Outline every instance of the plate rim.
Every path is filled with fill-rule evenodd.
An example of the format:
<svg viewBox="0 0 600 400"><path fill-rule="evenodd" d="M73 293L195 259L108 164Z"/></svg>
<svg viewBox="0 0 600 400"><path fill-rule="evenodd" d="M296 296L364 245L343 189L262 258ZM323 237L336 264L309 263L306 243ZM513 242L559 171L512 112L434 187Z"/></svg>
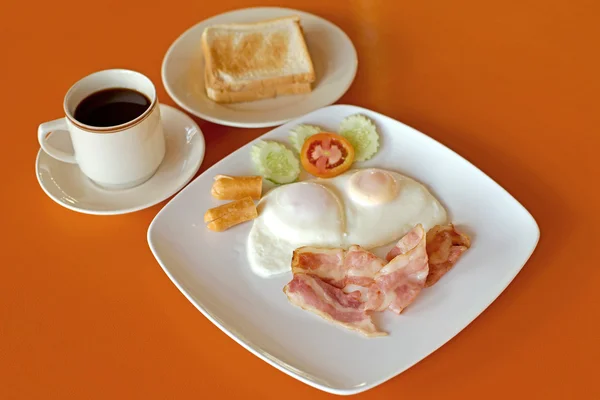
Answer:
<svg viewBox="0 0 600 400"><path fill-rule="evenodd" d="M202 149L202 153L198 160L197 165L194 166L193 171L187 179L173 191L168 191L171 194L158 196L155 200L141 204L138 206L126 208L122 208L111 210L91 210L84 208L74 206L61 201L52 194L50 192L42 182L39 172L40 158L44 152L41 148L38 151L35 162L35 173L37 182L45 194L56 203L63 207L75 212L88 215L100 215L105 216L122 215L144 210L156 205L174 195L175 196L191 182L201 166L206 154L206 144L203 132L197 123L188 115L175 107L163 103L159 103L160 107L167 107L186 117L193 123L200 133L199 138L201 141L200 145Z"/></svg>
<svg viewBox="0 0 600 400"><path fill-rule="evenodd" d="M155 259L172 282L191 304L203 314L211 323L245 349L285 374L310 386L328 393L344 396L358 394L378 386L396 377L425 359L445 345L476 320L506 289L527 263L537 248L541 234L539 225L528 209L524 206L509 192L505 188L468 160L447 146L422 132L394 118L370 109L349 104L335 104L323 107L290 121L290 123L312 113L326 109L351 107L353 111L358 113L367 111L381 117L388 118L422 136L426 137L429 141L442 147L467 163L472 168L479 172L483 177L488 179L510 197L514 202L525 214L534 229L535 236L530 250L520 266L514 268L514 273L509 275L505 283L494 297L482 307L468 323L458 329L438 346L432 349L425 355L398 372L366 384L348 388L340 388L308 378L296 372L291 368L286 368L283 361L277 362L269 358L258 349L254 348L250 342L246 342L243 337L239 337L231 330L221 324L204 306L203 301L196 300L173 275L159 257L152 239L152 235L156 225L168 206L193 185L193 181L169 201L156 215L150 224L147 231L147 238L148 244ZM276 127L263 134L232 152L214 164L193 180L210 172L235 154L239 149L248 146L281 127Z"/></svg>
<svg viewBox="0 0 600 400"><path fill-rule="evenodd" d="M215 18L251 10L277 10L308 15L319 20L323 23L331 25L335 29L347 40L353 51L355 61L352 65L353 69L352 76L344 90L340 92L336 99L329 103L329 105L335 104L350 88L355 81L358 70L358 53L351 39L344 30L332 22L318 15L301 10L284 7L254 6L227 11L222 13L213 15L198 22L188 28L175 38L165 53L161 65L161 80L166 92L169 96L176 104L187 112L206 121L220 125L241 128L260 128L275 127L296 119L303 115L298 115L288 119L280 119L263 122L251 122L247 123L221 119L199 111L187 105L175 95L175 93L166 77L166 71L169 58L180 40L199 25ZM315 111L328 105L310 110L309 113Z"/></svg>

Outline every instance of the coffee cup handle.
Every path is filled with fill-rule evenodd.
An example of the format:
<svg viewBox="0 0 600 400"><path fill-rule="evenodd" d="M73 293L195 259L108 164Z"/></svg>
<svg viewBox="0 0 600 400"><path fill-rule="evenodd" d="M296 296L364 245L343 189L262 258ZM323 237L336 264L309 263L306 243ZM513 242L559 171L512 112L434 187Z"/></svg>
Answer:
<svg viewBox="0 0 600 400"><path fill-rule="evenodd" d="M68 126L65 118L62 118L41 124L38 129L38 140L41 147L47 154L56 159L68 163L77 164L74 154L70 154L54 147L47 142L47 135L52 132L57 131L68 131Z"/></svg>

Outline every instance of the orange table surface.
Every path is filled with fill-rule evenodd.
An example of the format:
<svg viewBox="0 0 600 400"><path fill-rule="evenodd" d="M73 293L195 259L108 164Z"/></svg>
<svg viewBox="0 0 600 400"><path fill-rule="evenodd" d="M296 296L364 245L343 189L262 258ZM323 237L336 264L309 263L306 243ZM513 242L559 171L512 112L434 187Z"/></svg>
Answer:
<svg viewBox="0 0 600 400"><path fill-rule="evenodd" d="M39 123L62 117L62 97L73 82L94 71L118 66L146 73L156 83L161 101L174 106L160 79L161 60L171 43L186 29L204 19L228 10L258 5L282 5L317 14L340 26L352 39L358 51L359 67L355 82L339 103L355 104L386 114L426 133L467 158L515 196L535 216L542 233L536 252L511 284L483 314L439 350L399 376L354 398L367 399L600 399L600 387L596 382L600 352L600 269L598 265L599 177L600 79L600 2L589 0L460 1L288 0L258 2L178 0L153 3L142 0L89 2L66 0L36 3L8 0L0 13L2 143L2 276L0 280L0 399L158 399L209 398L318 399L335 397L298 382L252 355L215 327L176 289L154 259L145 240L149 223L166 202L142 211L122 216L89 216L64 209L48 198L37 184L33 165L39 148L35 134ZM206 135L207 151L200 173L232 151L269 130L221 127L196 118Z"/></svg>

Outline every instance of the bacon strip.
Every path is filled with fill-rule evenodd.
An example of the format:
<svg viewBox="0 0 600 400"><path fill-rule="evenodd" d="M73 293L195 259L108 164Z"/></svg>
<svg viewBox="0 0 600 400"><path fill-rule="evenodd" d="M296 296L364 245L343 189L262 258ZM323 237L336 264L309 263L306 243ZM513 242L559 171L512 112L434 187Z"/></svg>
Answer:
<svg viewBox="0 0 600 400"><path fill-rule="evenodd" d="M344 265L345 250L338 248L333 249L305 246L297 249L293 252L292 263L292 272L294 275L298 273L304 273L316 276L336 287L343 288L346 277L346 273Z"/></svg>
<svg viewBox="0 0 600 400"><path fill-rule="evenodd" d="M386 261L390 261L400 254L405 254L409 251L417 246L423 237L424 236L423 227L419 224L398 241L398 243L390 250L386 256ZM420 225L422 229L417 229Z"/></svg>
<svg viewBox="0 0 600 400"><path fill-rule="evenodd" d="M448 225L437 225L428 231L426 237L426 249L429 259L429 273L424 287L429 287L435 284L445 273L449 271L458 260L461 255L470 247L470 240L468 236L457 231L452 223ZM385 256L388 262L398 255L406 252L407 245L403 243L404 238Z"/></svg>
<svg viewBox="0 0 600 400"><path fill-rule="evenodd" d="M372 253L357 245L352 245L345 254L344 263L344 268L346 272L346 278L344 282L343 291L347 293L357 291L361 293L361 300L366 301L368 297L368 290L370 286L374 284L374 277L384 266L386 262Z"/></svg>
<svg viewBox="0 0 600 400"><path fill-rule="evenodd" d="M359 332L368 337L384 336L388 334L378 330L373 323L370 315L365 311L358 292L345 293L340 289L327 283L315 276L303 273L296 273L293 278L284 288L284 292L291 303L305 310L310 311L331 322Z"/></svg>
<svg viewBox="0 0 600 400"><path fill-rule="evenodd" d="M378 330L373 323L369 314L373 311L382 311L388 308L398 314L414 301L423 288L435 284L470 246L469 237L456 231L453 225L436 226L426 233L422 225L418 224L402 238L386 256L387 263L370 252L356 245L350 247L347 251L338 248L332 249L313 247L302 247L295 250L292 259L293 279L284 287L284 291L292 304L314 313L329 321L360 332L367 336L380 336L388 334Z"/></svg>
<svg viewBox="0 0 600 400"><path fill-rule="evenodd" d="M346 284L353 284L363 286L367 286L371 284L375 275L383 268L386 262L368 251L357 245L352 245L345 255L343 264L346 275Z"/></svg>
<svg viewBox="0 0 600 400"><path fill-rule="evenodd" d="M358 290L366 297L367 289L374 281L375 274L384 266L386 262L358 245L353 245L346 252L342 249L330 249L305 246L295 250L292 259L292 273L304 273L316 276L328 283L349 293Z"/></svg>
<svg viewBox="0 0 600 400"><path fill-rule="evenodd" d="M427 232L426 244L427 252L429 256L429 267L430 271L426 281L425 287L429 287L433 285L446 273L451 269L461 256L470 246L470 239L467 235L460 233L454 228L453 224L443 226L437 225Z"/></svg>
<svg viewBox="0 0 600 400"><path fill-rule="evenodd" d="M366 309L370 310L381 311L389 308L399 315L408 305L412 303L424 286L429 271L426 247L426 235L423 226L419 224L400 240L395 248L400 249L396 256L375 275L375 282L368 290Z"/></svg>

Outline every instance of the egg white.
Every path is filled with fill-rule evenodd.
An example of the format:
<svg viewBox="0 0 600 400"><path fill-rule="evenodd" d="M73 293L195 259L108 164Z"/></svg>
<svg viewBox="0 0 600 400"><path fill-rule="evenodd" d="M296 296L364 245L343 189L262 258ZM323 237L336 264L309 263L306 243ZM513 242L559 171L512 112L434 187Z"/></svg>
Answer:
<svg viewBox="0 0 600 400"><path fill-rule="evenodd" d="M290 264L293 252L296 248L307 245L333 247L342 247L345 227L342 206L338 198L325 187L317 183L309 182L301 182L281 186L272 190L265 195L258 204L257 208L259 216L255 219L247 243L247 252L250 265L253 271L260 276L267 277L290 270Z"/></svg>
<svg viewBox="0 0 600 400"><path fill-rule="evenodd" d="M345 248L355 244L370 249L388 244L399 239L420 222L427 230L438 224L444 224L447 220L446 210L427 188L417 181L393 171L372 168L368 169L354 169L331 179L317 179L280 186L267 193L258 204L258 217L254 220L247 244L247 256L252 269L258 276L269 277L289 271L293 251L300 246L340 247Z"/></svg>
<svg viewBox="0 0 600 400"><path fill-rule="evenodd" d="M444 224L447 219L447 214L444 208L425 186L415 180L393 171L371 168L370 169L352 170L331 179L319 179L315 181L328 188L337 195L344 207L344 211L346 227L344 239L344 248L356 244L368 249L382 246L399 239L420 222L427 231L437 224ZM383 183L379 188L377 184L367 186L364 192L352 185L355 174L367 176L372 173L385 176L390 180ZM377 198L377 193L384 197L380 202ZM392 187L387 187L390 182Z"/></svg>

